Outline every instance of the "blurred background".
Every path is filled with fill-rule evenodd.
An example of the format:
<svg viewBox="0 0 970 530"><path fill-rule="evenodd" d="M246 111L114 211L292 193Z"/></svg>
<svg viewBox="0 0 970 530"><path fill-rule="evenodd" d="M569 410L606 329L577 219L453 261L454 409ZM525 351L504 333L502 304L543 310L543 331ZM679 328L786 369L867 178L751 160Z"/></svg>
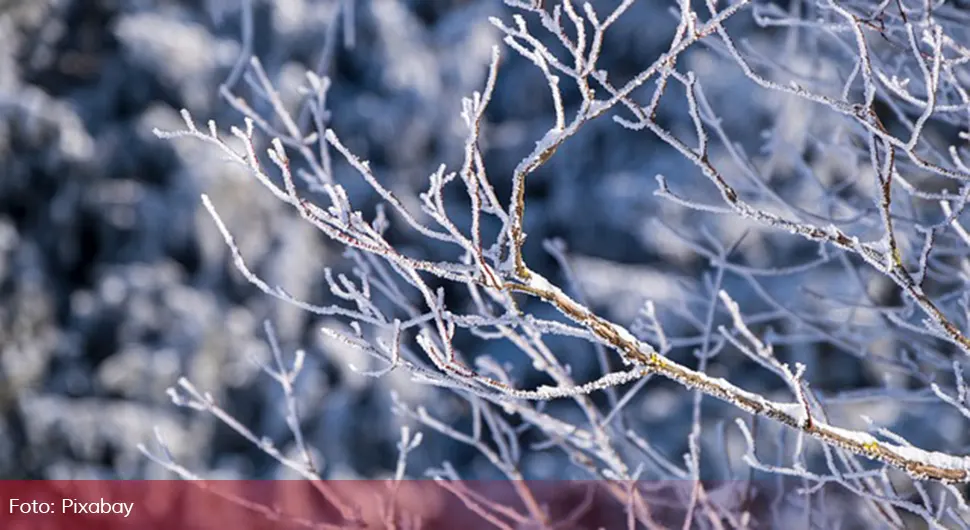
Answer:
<svg viewBox="0 0 970 530"><path fill-rule="evenodd" d="M188 108L200 123L213 117L223 130L242 121L217 95L243 50L240 3L227 0L0 0L0 478L145 478L170 476L135 449L160 429L179 463L205 477L262 478L289 476L269 457L207 415L175 408L165 391L184 375L255 432L292 450L279 387L248 360L268 356L262 321L273 322L285 352L306 349L307 366L298 385L305 435L331 477L381 477L394 470L401 420L391 413L390 392L413 404L436 402L443 416L461 424L463 410L397 374L375 381L348 370L347 363L368 366L360 353L324 339L318 330L329 321L270 299L242 279L198 196L208 192L254 271L299 298L329 304L323 267L342 267L341 251L214 150L198 141L159 141L151 129L181 129L179 109ZM645 300L653 300L670 337L684 337L670 354L691 365L714 283L709 254L730 248L735 261L757 267L783 267L817 258L818 246L729 217L694 212L654 196L659 173L697 200L717 204L718 196L692 165L652 136L600 119L574 138L528 183L527 259L534 268L564 282L566 277L541 242L560 239L591 306L621 324L635 325ZM502 42L488 16L509 17L497 0L256 0L253 49L288 104L297 107L306 69L331 77L332 126L348 148L369 161L379 178L402 196L415 197L439 163L460 164L466 131L459 117L460 99L483 87L492 46ZM752 84L708 49L696 46L679 64L695 71L734 140L774 167L773 187L786 197L819 202L818 185L796 177L798 165L784 156L759 151L765 130L786 146L802 145L831 118L779 97L751 97ZM532 64L506 49L483 140L489 174L505 201L512 170L553 121L546 81ZM784 306L846 320L856 316L826 307L824 291L892 304L893 290L872 274L860 279L838 262L794 276L765 277L759 285L730 274L716 280L749 314ZM667 2L637 1L607 34L601 65L620 84L664 53L678 21ZM806 363L813 390L824 392L881 387L889 379L882 364L864 355L843 355L856 346L808 339L778 342L779 357ZM691 394L667 382L654 380L627 409L630 425L678 464L691 426ZM884 399L844 403L831 419L838 425L864 429L860 411L927 448L960 447L967 437L958 415L940 415L929 429L924 409ZM410 460L412 474L447 460L466 478L497 476L481 455L447 438L426 433L426 441ZM745 388L783 398L785 386L736 352L721 353L709 370ZM804 156L824 185L851 180L853 167L835 152L814 152ZM743 15L731 24L753 50L778 50L784 39ZM535 478L563 476L563 456L551 450L525 451L522 469ZM657 119L675 132L691 132L682 91L665 97ZM896 337L878 333L883 323L860 315L861 351L893 351ZM373 210L372 192L350 168L337 164L337 177L363 211ZM587 345L552 341L578 374L591 374L597 367ZM795 72L841 67L803 49L788 54ZM428 256L437 252L412 233L393 233L395 244ZM491 342L483 353L528 370L523 356ZM720 426L740 413L708 399L704 416ZM780 322L773 332L798 334L796 324ZM565 90L566 106L575 109L580 95ZM550 317L551 309L537 303L530 310ZM594 2L604 14L613 3ZM856 188L842 187L842 200Z"/></svg>

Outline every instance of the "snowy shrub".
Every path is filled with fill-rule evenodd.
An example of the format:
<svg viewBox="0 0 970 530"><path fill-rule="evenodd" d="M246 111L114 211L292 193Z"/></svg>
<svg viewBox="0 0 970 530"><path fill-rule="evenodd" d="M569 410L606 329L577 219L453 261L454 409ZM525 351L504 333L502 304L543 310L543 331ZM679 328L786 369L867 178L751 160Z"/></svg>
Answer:
<svg viewBox="0 0 970 530"><path fill-rule="evenodd" d="M295 475L315 482L341 474L327 460L354 461L353 453L320 458L326 438L302 433L309 417L340 414L342 405L319 395L319 363L338 363L343 386L380 386L374 416L334 419L354 437L398 450L375 468L395 479L433 477L469 504L477 503L456 478L602 479L628 527L966 527L970 406L963 374L970 354L970 240L963 212L970 194L970 13L962 2L708 0L704 2L602 1L410 2L374 0L362 4L281 2L268 23L248 1L241 13L243 43L219 93L242 119L200 122L198 113L182 111L183 126L155 129L160 138L201 143L236 169L206 181L202 202L238 273L261 293L314 318L304 338L289 308L273 317L292 342L314 341L324 360L284 346L267 320L268 357L245 351L277 386L287 433L266 437L187 377L169 392L175 403L210 414ZM481 501L482 517L501 528L550 527L565 514L527 482L516 482L519 511ZM261 223L218 191L255 186L291 211L275 228L299 240L261 246L243 242ZM327 26L308 72L277 54L258 51L265 32L322 18ZM142 448L153 460L189 479L200 475L163 451ZM325 279L325 294L286 288L292 277L310 274ZM659 497L646 490L651 481L685 485ZM368 431L368 425L397 425L399 441ZM676 521L657 514L676 505Z"/></svg>

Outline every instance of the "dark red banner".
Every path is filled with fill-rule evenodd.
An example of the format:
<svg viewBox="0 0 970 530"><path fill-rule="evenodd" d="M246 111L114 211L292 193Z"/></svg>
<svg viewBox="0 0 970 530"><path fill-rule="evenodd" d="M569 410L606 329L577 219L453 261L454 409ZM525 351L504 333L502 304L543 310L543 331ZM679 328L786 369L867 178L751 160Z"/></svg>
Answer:
<svg viewBox="0 0 970 530"><path fill-rule="evenodd" d="M765 499L755 486L741 482L715 484L582 481L481 482L389 481L363 481L145 481L0 481L0 529L5 530L215 529L248 530L321 528L375 528L465 530L532 527L538 519L557 529L627 528L631 508L639 519L648 518L655 524L681 526L688 506L730 517L730 513L754 515Z"/></svg>

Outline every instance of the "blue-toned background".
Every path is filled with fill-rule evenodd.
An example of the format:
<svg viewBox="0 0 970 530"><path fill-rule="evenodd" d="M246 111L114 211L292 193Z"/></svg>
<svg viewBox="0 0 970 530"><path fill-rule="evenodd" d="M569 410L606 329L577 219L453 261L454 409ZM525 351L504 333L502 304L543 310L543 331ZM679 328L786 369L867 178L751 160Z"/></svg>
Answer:
<svg viewBox="0 0 970 530"><path fill-rule="evenodd" d="M239 275L198 195L208 192L254 270L297 297L326 303L325 266L341 267L340 250L211 148L195 141L159 141L151 130L181 128L179 109L188 108L199 121L214 117L223 129L241 121L217 95L240 53L240 12L234 2L148 0L0 0L0 478L168 477L135 449L159 427L179 463L208 477L287 477L275 461L207 416L175 408L165 390L184 374L255 432L291 447L279 388L247 359L267 352L262 320L272 320L285 350L308 349L308 365L298 386L306 435L332 477L382 477L396 465L399 420L391 412L390 391L415 404L432 402L460 426L464 410L396 373L375 382L352 372L346 364L367 365L359 352L323 339L318 329L328 321L266 298ZM660 172L675 191L716 205L720 198L696 168L648 133L623 129L606 117L585 128L528 182L527 258L533 267L562 282L565 278L541 242L560 237L591 305L614 320L632 326L645 300L653 300L671 336L695 336L710 299L711 263L683 238L711 251L735 245L732 260L758 267L781 267L817 258L817 245L725 216L693 212L654 196ZM483 87L492 48L502 39L487 17L508 15L496 0L373 0L362 2L327 0L255 1L255 51L288 103L297 106L305 68L331 76L332 127L391 190L415 198L439 163L460 164L466 131L459 117L460 99ZM775 168L770 186L793 202L815 206L821 199L781 153L803 155L820 179L834 186L855 177L851 165L831 153L761 150L766 134L795 147L833 118L808 105L756 91L739 70L700 45L683 56L680 65L696 72L732 139ZM545 80L534 65L506 49L483 141L489 174L504 202L510 192L508 175L552 123L552 106ZM779 306L825 315L833 309L802 288L862 300L855 277L838 262L800 275L764 278L758 288L728 273L721 284L749 315ZM600 65L619 83L648 66L666 48L677 22L666 2L639 1L608 32ZM927 448L959 447L967 438L957 415L930 417L919 407L880 400L845 404L834 423L864 429L863 413ZM679 463L691 422L691 394L666 381L655 381L627 409L630 425ZM777 347L780 358L806 363L812 388L822 393L882 385L886 371L880 363L814 340ZM480 454L427 432L425 442L409 463L413 473L448 460L466 477L490 477L496 474ZM785 385L733 350L713 360L710 370L746 388L783 398ZM778 51L784 39L741 15L729 26L755 50ZM657 121L679 134L691 132L682 90L664 97ZM563 476L563 457L554 451L527 450L523 470L535 478ZM458 346L514 364L527 383L528 361L502 343L480 345L469 339ZM589 346L564 340L551 342L579 375L596 368ZM350 168L338 163L337 176L360 209L373 210L373 193ZM885 281L865 276L870 302L892 304L899 296ZM795 72L842 65L795 50L789 67ZM894 349L897 339L879 333L880 322L860 323L876 352ZM712 427L741 415L730 407L708 399L704 416ZM408 232L391 237L399 246L434 257L439 250ZM740 461L710 462L710 474L725 477ZM688 340L671 354L695 366ZM566 89L565 104L574 110L580 95ZM551 317L551 309L536 302L530 310ZM461 193L455 193L454 215L461 220ZM866 197L865 185L841 193ZM727 441L742 447L736 432Z"/></svg>

